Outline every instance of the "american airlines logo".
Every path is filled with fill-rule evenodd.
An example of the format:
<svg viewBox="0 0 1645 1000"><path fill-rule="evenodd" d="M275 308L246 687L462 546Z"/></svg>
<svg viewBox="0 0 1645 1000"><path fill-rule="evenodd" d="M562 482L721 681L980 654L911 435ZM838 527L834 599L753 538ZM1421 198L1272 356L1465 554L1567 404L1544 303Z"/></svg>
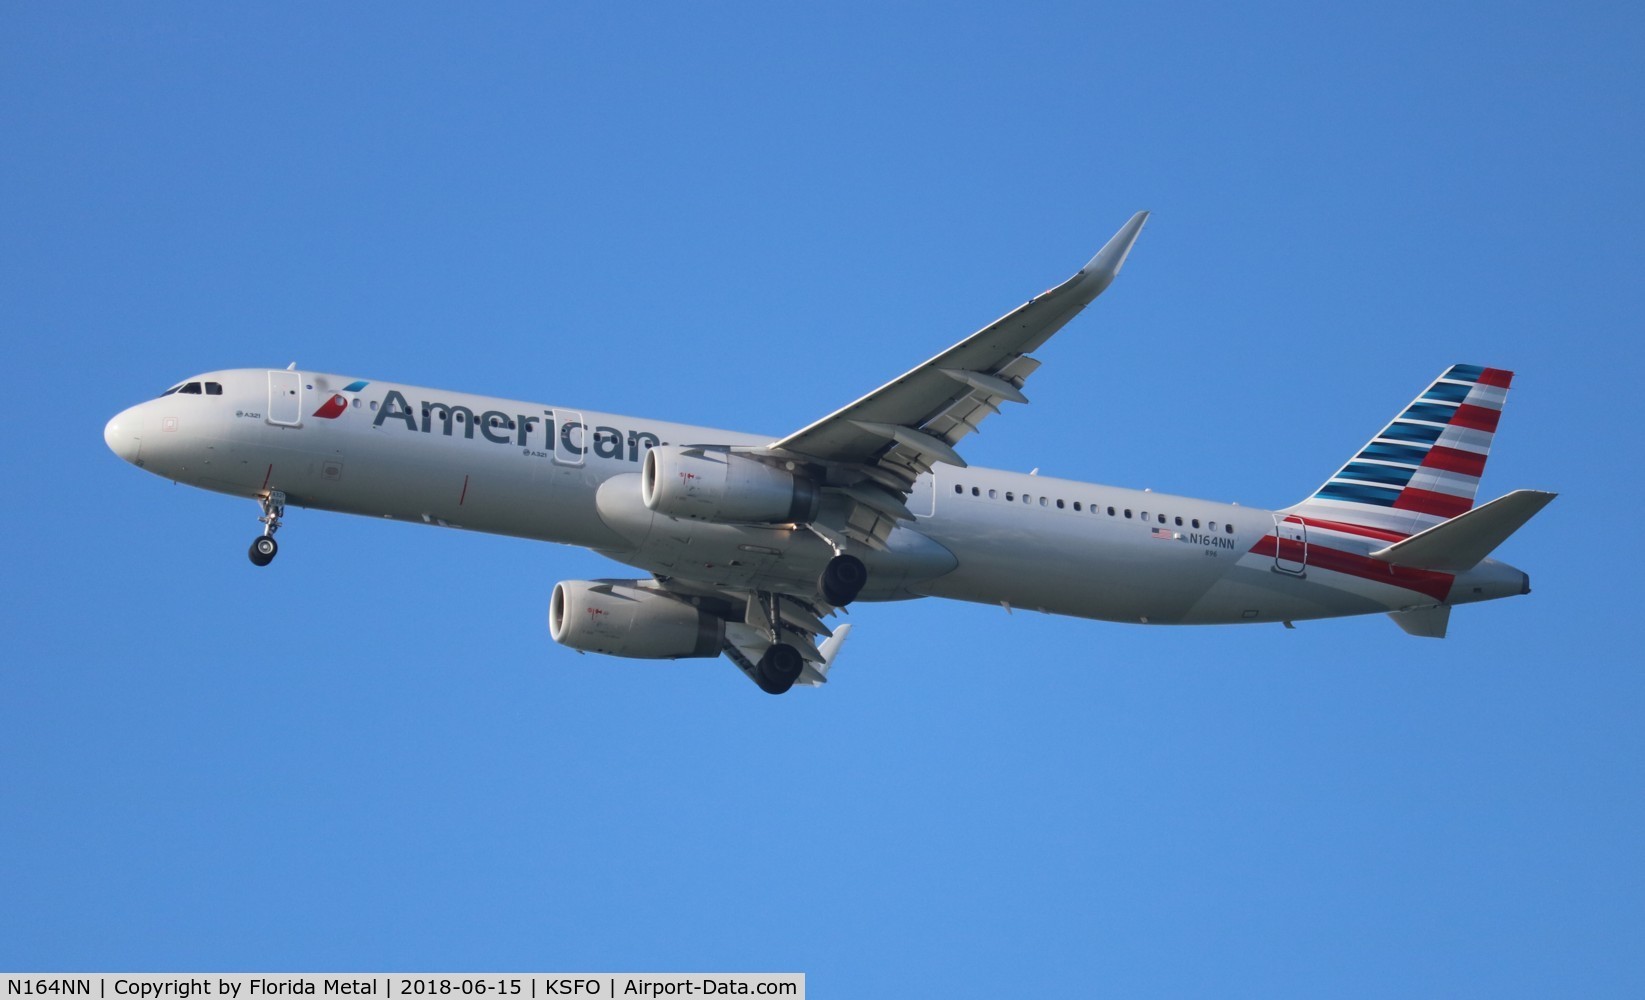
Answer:
<svg viewBox="0 0 1645 1000"><path fill-rule="evenodd" d="M335 393L312 415L317 418L328 419L336 419L346 411L349 405L349 399L342 393L357 393L370 384L366 381L357 380L344 387L340 392Z"/></svg>
<svg viewBox="0 0 1645 1000"><path fill-rule="evenodd" d="M373 421L374 427L400 423L410 432L474 439L478 437L490 443L516 446L538 457L559 456L572 461L590 453L597 457L638 463L648 449L665 443L653 432L600 425L591 427L580 420L568 420L554 427L554 411L544 410L542 416L487 410L477 413L468 406L423 399L415 411L399 390L388 390Z"/></svg>

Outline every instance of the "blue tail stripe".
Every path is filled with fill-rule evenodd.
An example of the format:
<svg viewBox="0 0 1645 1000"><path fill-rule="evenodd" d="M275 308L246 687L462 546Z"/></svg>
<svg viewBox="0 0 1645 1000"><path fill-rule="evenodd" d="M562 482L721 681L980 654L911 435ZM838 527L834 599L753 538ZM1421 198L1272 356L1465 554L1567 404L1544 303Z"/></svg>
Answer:
<svg viewBox="0 0 1645 1000"><path fill-rule="evenodd" d="M1413 404L1403 413L1399 419L1428 421L1442 424L1449 423L1456 411L1456 407L1440 403L1428 403L1418 402Z"/></svg>
<svg viewBox="0 0 1645 1000"><path fill-rule="evenodd" d="M1338 473L1335 479L1357 480L1386 484L1403 488L1408 484L1414 473L1415 469L1358 462L1352 462Z"/></svg>
<svg viewBox="0 0 1645 1000"><path fill-rule="evenodd" d="M1439 400L1448 402L1461 403L1471 390L1471 386L1455 383L1440 382L1436 384L1423 394L1423 399Z"/></svg>
<svg viewBox="0 0 1645 1000"><path fill-rule="evenodd" d="M1484 371L1484 367L1480 366L1458 364L1451 367L1443 378L1474 382L1480 378Z"/></svg>
<svg viewBox="0 0 1645 1000"><path fill-rule="evenodd" d="M1372 504L1391 507L1400 495L1401 490L1334 482L1325 485L1315 496L1321 499L1331 499Z"/></svg>
<svg viewBox="0 0 1645 1000"><path fill-rule="evenodd" d="M1355 458L1362 459L1374 459L1420 465L1426 457L1430 449L1378 441L1366 446Z"/></svg>
<svg viewBox="0 0 1645 1000"><path fill-rule="evenodd" d="M1430 445L1439 438L1446 428L1434 426L1411 424L1397 421L1385 429L1381 437L1398 441L1417 442Z"/></svg>

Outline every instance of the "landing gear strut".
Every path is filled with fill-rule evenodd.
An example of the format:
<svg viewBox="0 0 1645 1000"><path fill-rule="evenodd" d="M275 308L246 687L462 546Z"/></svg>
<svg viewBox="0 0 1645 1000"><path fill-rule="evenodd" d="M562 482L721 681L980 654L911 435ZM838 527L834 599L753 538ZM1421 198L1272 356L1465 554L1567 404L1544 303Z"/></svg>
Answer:
<svg viewBox="0 0 1645 1000"><path fill-rule="evenodd" d="M285 493L278 491L272 491L266 497L258 498L263 514L259 519L265 526L263 533L254 540L250 547L248 554L250 561L257 566L266 566L273 560L278 551L278 546L273 536L282 523L281 519L285 510Z"/></svg>
<svg viewBox="0 0 1645 1000"><path fill-rule="evenodd" d="M779 695L788 692L803 672L805 660L798 648L785 640L785 631L782 619L782 600L776 593L759 593L753 596L760 602L760 616L769 630L771 645L754 665L751 677L759 687L768 694Z"/></svg>

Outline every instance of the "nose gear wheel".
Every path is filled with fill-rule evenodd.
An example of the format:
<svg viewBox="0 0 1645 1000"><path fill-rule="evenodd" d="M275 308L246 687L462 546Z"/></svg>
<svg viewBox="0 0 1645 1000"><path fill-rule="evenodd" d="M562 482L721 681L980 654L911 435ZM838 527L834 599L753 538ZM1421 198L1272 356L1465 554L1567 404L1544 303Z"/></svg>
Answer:
<svg viewBox="0 0 1645 1000"><path fill-rule="evenodd" d="M278 545L273 536L282 524L282 520L285 509L286 495L279 491L270 491L268 496L257 498L264 514L258 519L265 525L263 533L254 540L248 552L248 556L253 565L266 566L273 560L278 551Z"/></svg>

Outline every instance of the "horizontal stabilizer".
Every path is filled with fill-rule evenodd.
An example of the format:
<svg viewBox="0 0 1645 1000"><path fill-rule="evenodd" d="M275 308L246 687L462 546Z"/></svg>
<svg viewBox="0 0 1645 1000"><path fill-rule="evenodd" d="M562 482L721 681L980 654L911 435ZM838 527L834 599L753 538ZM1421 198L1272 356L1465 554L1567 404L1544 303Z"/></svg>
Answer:
<svg viewBox="0 0 1645 1000"><path fill-rule="evenodd" d="M1373 558L1405 567L1461 573L1474 567L1558 495L1553 493L1531 490L1519 490L1452 518L1390 546L1371 553Z"/></svg>
<svg viewBox="0 0 1645 1000"><path fill-rule="evenodd" d="M1446 635L1451 608L1447 605L1390 612L1388 616L1403 630L1410 635L1421 637L1442 638Z"/></svg>

